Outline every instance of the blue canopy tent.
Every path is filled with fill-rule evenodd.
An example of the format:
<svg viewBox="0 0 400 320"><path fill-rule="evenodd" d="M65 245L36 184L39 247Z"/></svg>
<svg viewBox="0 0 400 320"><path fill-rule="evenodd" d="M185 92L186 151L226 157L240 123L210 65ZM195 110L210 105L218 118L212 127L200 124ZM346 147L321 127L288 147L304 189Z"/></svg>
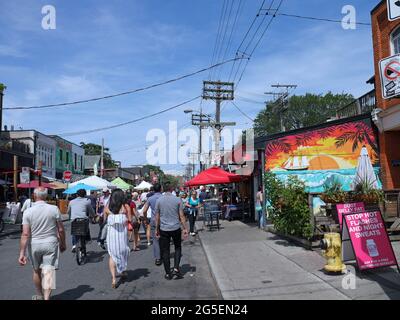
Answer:
<svg viewBox="0 0 400 320"><path fill-rule="evenodd" d="M99 188L87 185L83 183L79 183L79 184L73 186L69 188L62 193L67 194L75 194L78 190L83 189L87 191L90 191L99 190Z"/></svg>

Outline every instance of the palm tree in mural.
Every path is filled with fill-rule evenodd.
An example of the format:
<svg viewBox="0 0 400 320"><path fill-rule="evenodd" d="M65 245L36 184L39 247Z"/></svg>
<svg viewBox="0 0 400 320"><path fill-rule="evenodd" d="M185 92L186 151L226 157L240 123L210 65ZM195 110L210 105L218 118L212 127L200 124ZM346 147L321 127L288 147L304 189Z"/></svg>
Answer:
<svg viewBox="0 0 400 320"><path fill-rule="evenodd" d="M268 143L266 147L266 151L267 155L270 155L275 153L278 152L290 153L291 151L291 144L286 141L282 139L278 139Z"/></svg>
<svg viewBox="0 0 400 320"><path fill-rule="evenodd" d="M348 131L343 133L343 134L336 138L335 144L337 148L344 146L347 142L352 142L352 151L355 152L357 148L365 144L371 145L376 158L379 152L377 144L374 137L374 132L372 128L363 122L359 122L355 124L349 124L343 125L344 129Z"/></svg>
<svg viewBox="0 0 400 320"><path fill-rule="evenodd" d="M321 129L317 131L318 136L319 135L322 140L325 140L332 137L333 134L337 128L335 125L334 127L330 127Z"/></svg>
<svg viewBox="0 0 400 320"><path fill-rule="evenodd" d="M315 132L311 131L296 135L295 140L296 138L296 145L299 146L306 145L315 138Z"/></svg>

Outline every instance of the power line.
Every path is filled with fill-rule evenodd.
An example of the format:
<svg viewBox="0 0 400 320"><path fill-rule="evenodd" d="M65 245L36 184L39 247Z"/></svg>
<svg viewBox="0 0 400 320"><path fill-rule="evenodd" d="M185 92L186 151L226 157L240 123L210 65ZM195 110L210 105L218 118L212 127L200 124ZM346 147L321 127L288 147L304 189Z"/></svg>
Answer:
<svg viewBox="0 0 400 320"><path fill-rule="evenodd" d="M306 16L290 14L283 13L279 13L276 15L282 16L295 18L302 19L312 20L329 22L338 23L343 23L343 21L341 20L332 19L326 18L322 18ZM353 22L355 23L350 23L353 24L367 26L371 26L371 23L361 22Z"/></svg>
<svg viewBox="0 0 400 320"><path fill-rule="evenodd" d="M262 104L260 105L265 105L265 102L259 101L252 99L244 97L241 96L236 94L235 97L236 98L245 102L251 103Z"/></svg>
<svg viewBox="0 0 400 320"><path fill-rule="evenodd" d="M220 16L219 21L217 34L214 46L211 62L211 66L214 63L215 59L215 55L217 51L219 38L220 36L222 19L224 15L225 9L225 5L227 4L226 0L224 0ZM209 75L209 80L211 80L212 70L210 70Z"/></svg>
<svg viewBox="0 0 400 320"><path fill-rule="evenodd" d="M49 108L80 104L118 97L120 96L127 95L150 89L157 87L175 82L183 79L188 78L220 66L234 61L241 58L234 58L210 66L182 76L172 79L151 85L144 87L135 89L128 91L106 96L88 99L62 103L45 105L25 107L13 107L3 108L3 110L21 110L38 109Z"/></svg>
<svg viewBox="0 0 400 320"><path fill-rule="evenodd" d="M248 119L252 121L253 123L255 120L249 116L244 112L232 101L230 101L237 110L244 116Z"/></svg>
<svg viewBox="0 0 400 320"><path fill-rule="evenodd" d="M144 120L161 114L177 108L184 105L196 100L200 98L202 96L198 96L189 100L188 100L176 105L154 113L140 118L125 122L105 127L88 130L82 131L65 133L61 134L56 134L59 136L74 136L84 134L86 134L108 130L124 126Z"/></svg>
<svg viewBox="0 0 400 320"><path fill-rule="evenodd" d="M240 0L238 6L236 13L235 19L232 27L228 42L228 44L224 53L224 55L222 59L222 61L224 61L226 57L226 55L232 44L233 36L232 38L234 31L235 31L239 15L240 15L243 9L242 0Z"/></svg>
<svg viewBox="0 0 400 320"><path fill-rule="evenodd" d="M220 61L220 57L224 50L223 49L226 37L229 27L231 19L233 6L234 4L234 0L231 0L230 8L229 9L229 13L226 22L224 30L223 36L220 47L218 51L217 57L217 61ZM217 70L217 69L214 69L214 73L216 76Z"/></svg>
<svg viewBox="0 0 400 320"><path fill-rule="evenodd" d="M273 21L281 7L283 3L283 0L280 0L280 1L278 6L276 10L275 8L275 12L272 16L269 22L266 26L260 37L257 42L250 54L245 66L242 72L238 81L237 81L235 89L236 89L241 81L249 62L253 55L255 51L258 47L260 44L262 39L264 38L265 34L270 27ZM274 0L273 0L270 7L271 9L273 2L274 4Z"/></svg>

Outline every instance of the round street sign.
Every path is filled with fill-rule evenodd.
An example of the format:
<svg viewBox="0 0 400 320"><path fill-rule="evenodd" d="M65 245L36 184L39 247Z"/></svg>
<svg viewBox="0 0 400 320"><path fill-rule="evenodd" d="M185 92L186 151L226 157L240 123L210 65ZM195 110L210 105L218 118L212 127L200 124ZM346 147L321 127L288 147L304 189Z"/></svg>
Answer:
<svg viewBox="0 0 400 320"><path fill-rule="evenodd" d="M400 78L400 64L398 61L394 60L387 64L386 68L385 66L384 74L387 79L392 80L396 80L399 76Z"/></svg>
<svg viewBox="0 0 400 320"><path fill-rule="evenodd" d="M69 182L71 180L72 176L72 172L70 171L64 171L63 175L63 179L67 182Z"/></svg>

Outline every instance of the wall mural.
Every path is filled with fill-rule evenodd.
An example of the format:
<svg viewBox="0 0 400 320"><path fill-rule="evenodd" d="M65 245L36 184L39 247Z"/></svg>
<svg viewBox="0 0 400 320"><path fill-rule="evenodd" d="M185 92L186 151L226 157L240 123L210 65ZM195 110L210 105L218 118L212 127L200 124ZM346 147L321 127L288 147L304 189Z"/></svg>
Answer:
<svg viewBox="0 0 400 320"><path fill-rule="evenodd" d="M266 143L266 170L270 170L276 174L281 180L286 181L289 175L295 174L306 183L307 191L312 192L323 192L323 184L331 179L339 180L342 184L345 191L349 191L353 188L351 185L354 179L359 158L363 145L367 148L372 163L377 174L379 171L379 153L377 140L370 119L365 119L338 125L306 131L298 134L285 136ZM381 188L381 182L379 181L379 185Z"/></svg>

